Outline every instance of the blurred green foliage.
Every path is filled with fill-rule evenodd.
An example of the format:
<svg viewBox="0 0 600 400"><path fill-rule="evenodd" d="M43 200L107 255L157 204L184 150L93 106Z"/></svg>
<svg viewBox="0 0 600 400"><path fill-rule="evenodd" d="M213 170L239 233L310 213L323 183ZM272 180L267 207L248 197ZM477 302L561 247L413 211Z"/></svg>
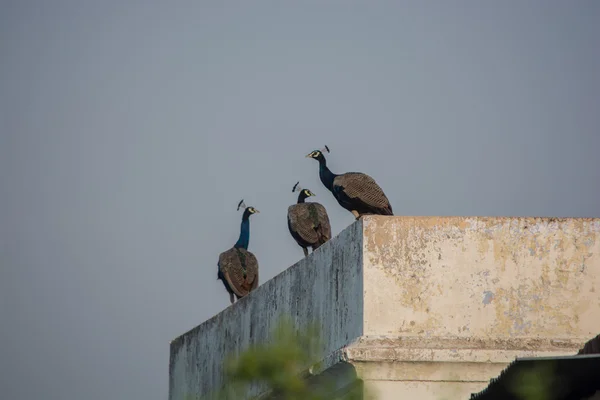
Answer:
<svg viewBox="0 0 600 400"><path fill-rule="evenodd" d="M255 386L259 384L261 388L270 392L269 399L292 400L331 400L336 385L335 378L312 379L310 371L319 371L320 364L315 363L320 357L321 341L318 326L314 324L302 330L298 330L289 318L282 318L273 330L271 336L271 340L267 343L256 344L237 356L232 356L225 362L226 386L219 398L224 400L241 399ZM350 379L350 388L343 392L343 400L363 400L363 383L355 377Z"/></svg>
<svg viewBox="0 0 600 400"><path fill-rule="evenodd" d="M511 392L522 400L550 400L554 398L558 388L554 387L558 380L555 374L555 368L554 364L546 363L527 370L516 376L510 383Z"/></svg>

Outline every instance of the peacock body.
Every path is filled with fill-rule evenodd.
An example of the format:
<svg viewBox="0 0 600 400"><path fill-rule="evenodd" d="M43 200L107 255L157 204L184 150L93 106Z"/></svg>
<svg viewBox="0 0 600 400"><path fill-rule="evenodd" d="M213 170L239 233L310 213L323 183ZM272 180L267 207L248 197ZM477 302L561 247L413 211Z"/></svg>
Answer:
<svg viewBox="0 0 600 400"><path fill-rule="evenodd" d="M233 247L223 252L219 255L217 280L221 280L230 296L230 300L233 305L235 296L238 300L247 295L258 286L258 271L259 267L257 259L254 254L248 251L250 231L250 225L249 218L252 214L260 212L252 207L246 207L243 213L239 239Z"/></svg>
<svg viewBox="0 0 600 400"><path fill-rule="evenodd" d="M308 253L307 247L311 247L313 252L331 238L331 227L329 218L326 210L324 206L315 202L305 202L305 198L315 195L307 189L301 189L298 198L297 203L288 207L288 227L291 234L298 244L303 250L306 257Z"/></svg>
<svg viewBox="0 0 600 400"><path fill-rule="evenodd" d="M354 214L357 219L364 215L393 215L393 210L387 197L382 189L373 178L364 173L356 172L350 172L342 174L335 174L328 168L326 160L321 150L315 150L306 156L315 159L319 162L319 177L324 186L330 191L341 206Z"/></svg>

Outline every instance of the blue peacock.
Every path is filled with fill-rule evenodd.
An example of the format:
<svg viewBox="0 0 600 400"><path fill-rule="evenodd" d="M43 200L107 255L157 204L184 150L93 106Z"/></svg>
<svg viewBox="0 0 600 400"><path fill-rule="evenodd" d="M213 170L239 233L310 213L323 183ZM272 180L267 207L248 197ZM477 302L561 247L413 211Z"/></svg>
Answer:
<svg viewBox="0 0 600 400"><path fill-rule="evenodd" d="M305 156L319 161L319 177L324 186L330 191L341 206L352 213L357 220L364 215L393 215L392 208L388 199L383 191L373 178L366 174L357 172L349 172L342 174L334 174L328 167L323 151L329 152L329 148L326 146L322 149L313 151Z"/></svg>
<svg viewBox="0 0 600 400"><path fill-rule="evenodd" d="M255 207L247 207L242 199L238 205L238 209L243 208L244 210L241 223L239 239L232 248L220 254L218 264L218 276L217 280L221 280L230 296L230 302L234 304L234 296L239 299L245 296L258 286L258 262L254 254L248 251L250 232L250 224L249 217L260 212Z"/></svg>

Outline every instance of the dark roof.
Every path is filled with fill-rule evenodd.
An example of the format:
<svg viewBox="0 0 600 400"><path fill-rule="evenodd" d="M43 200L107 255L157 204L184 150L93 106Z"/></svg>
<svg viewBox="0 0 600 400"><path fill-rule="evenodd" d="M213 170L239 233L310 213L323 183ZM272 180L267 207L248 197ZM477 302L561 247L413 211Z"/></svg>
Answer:
<svg viewBox="0 0 600 400"><path fill-rule="evenodd" d="M585 344L583 348L579 350L578 355L587 354L600 354L600 334L594 338L590 340Z"/></svg>
<svg viewBox="0 0 600 400"><path fill-rule="evenodd" d="M554 357L520 358L511 363L497 378L493 378L487 388L480 392L471 395L471 400L520 400L527 397L522 396L524 392L543 391L547 393L545 397L530 397L551 400L580 400L590 396L600 389L600 354L581 355Z"/></svg>

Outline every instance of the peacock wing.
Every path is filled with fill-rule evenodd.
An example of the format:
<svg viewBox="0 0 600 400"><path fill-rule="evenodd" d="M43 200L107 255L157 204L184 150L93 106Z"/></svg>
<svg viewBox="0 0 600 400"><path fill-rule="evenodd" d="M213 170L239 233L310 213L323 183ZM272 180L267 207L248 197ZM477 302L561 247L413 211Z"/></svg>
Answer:
<svg viewBox="0 0 600 400"><path fill-rule="evenodd" d="M238 248L232 248L220 254L219 263L222 273L230 287L238 297L242 297L248 294L252 289L252 285L258 274L258 263L255 256L251 253L244 249Z"/></svg>
<svg viewBox="0 0 600 400"><path fill-rule="evenodd" d="M259 281L259 267L257 259L253 253L246 251L247 255L246 254L247 259L246 264L247 262L247 276L246 280L243 287L248 289L248 293L255 289L258 285Z"/></svg>
<svg viewBox="0 0 600 400"><path fill-rule="evenodd" d="M331 227L330 222L327 211L323 205L315 202L316 203L309 203L315 208L318 219L320 226L320 231L327 241L331 238Z"/></svg>
<svg viewBox="0 0 600 400"><path fill-rule="evenodd" d="M358 200L373 208L382 209L388 209L391 213L391 206L388 199L382 189L373 178L366 174L354 172L349 172L336 177L333 182L334 190L343 191L349 198Z"/></svg>
<svg viewBox="0 0 600 400"><path fill-rule="evenodd" d="M302 203L293 205L288 208L288 216L290 229L304 241L307 243L315 243L318 239L318 235L314 228L318 225L318 220L315 220L314 216L311 216L310 203Z"/></svg>

